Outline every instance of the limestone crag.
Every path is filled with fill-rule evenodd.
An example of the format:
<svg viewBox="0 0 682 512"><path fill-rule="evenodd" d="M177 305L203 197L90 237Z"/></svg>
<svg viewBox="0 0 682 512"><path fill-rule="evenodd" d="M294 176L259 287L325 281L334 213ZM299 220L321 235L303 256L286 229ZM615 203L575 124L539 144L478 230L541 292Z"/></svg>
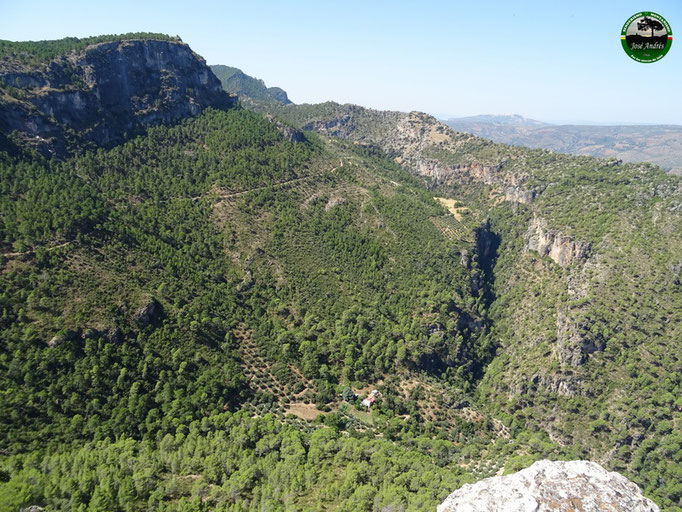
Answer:
<svg viewBox="0 0 682 512"><path fill-rule="evenodd" d="M609 472L596 463L584 461L555 462L544 460L535 463L528 468L510 475L487 478L474 484L467 484L447 497L443 503L437 507L437 512L570 512L574 511L587 512L660 512L659 507L650 500L642 495L638 486L616 472Z"/></svg>
<svg viewBox="0 0 682 512"><path fill-rule="evenodd" d="M549 256L554 262L563 267L569 266L578 261L584 259L588 256L590 249L590 245L576 240L572 237L566 236L559 232L554 230L548 229L544 220L536 216L531 221L526 236L526 249L538 252L543 256Z"/></svg>
<svg viewBox="0 0 682 512"><path fill-rule="evenodd" d="M12 87L0 88L0 131L4 134L15 132L46 156L62 156L76 147L88 146L95 147L112 145L146 126L172 122L198 114L207 107L227 108L236 100L225 92L203 59L182 42L145 39L102 43L89 46L82 51L60 56L45 65L31 67L9 62L0 65L0 82Z"/></svg>

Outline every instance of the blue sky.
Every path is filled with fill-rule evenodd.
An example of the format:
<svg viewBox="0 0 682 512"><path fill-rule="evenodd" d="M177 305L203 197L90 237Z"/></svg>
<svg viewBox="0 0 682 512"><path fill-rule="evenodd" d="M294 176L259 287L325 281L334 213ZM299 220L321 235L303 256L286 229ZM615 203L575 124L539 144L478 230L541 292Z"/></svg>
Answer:
<svg viewBox="0 0 682 512"><path fill-rule="evenodd" d="M440 117L516 113L541 120L583 122L682 123L682 39L682 0L555 1L350 1L300 0L287 2L170 0L64 1L0 0L0 39L29 40L139 31L162 32L180 36L211 64L229 64L285 89L297 104L331 100L356 103L373 108L426 111ZM628 59L619 44L620 29L629 16L644 9L660 13L670 22L676 40L666 58L654 64L640 64Z"/></svg>

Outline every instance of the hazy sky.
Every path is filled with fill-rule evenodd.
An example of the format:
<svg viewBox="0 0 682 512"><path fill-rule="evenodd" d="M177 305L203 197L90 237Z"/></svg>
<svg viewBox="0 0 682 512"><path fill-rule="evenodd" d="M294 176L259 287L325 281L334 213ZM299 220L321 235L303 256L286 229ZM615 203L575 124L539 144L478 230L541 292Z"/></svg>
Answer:
<svg viewBox="0 0 682 512"><path fill-rule="evenodd" d="M379 109L422 110L440 117L516 113L541 120L566 121L666 123L682 124L682 41L675 41L666 58L654 64L641 64L627 58L620 45L620 29L631 15L644 9L660 13L670 24L675 35L682 32L682 0L601 0L560 2L550 1L370 1L229 1L170 0L64 1L0 0L0 39L29 40L141 31L178 34L211 64L228 64L285 89L295 103L331 100L354 103Z"/></svg>

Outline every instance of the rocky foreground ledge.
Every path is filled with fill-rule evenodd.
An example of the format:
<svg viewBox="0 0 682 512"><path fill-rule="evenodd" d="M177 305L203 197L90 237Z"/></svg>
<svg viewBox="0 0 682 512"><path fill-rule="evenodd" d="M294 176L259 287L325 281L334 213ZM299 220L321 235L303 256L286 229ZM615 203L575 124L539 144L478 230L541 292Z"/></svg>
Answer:
<svg viewBox="0 0 682 512"><path fill-rule="evenodd" d="M599 465L588 461L571 461L567 462L542 460L521 471L510 475L487 478L474 484L468 484L453 493L437 508L437 512L601 512L660 512L659 507L642 495L638 486L616 472L609 472Z"/></svg>

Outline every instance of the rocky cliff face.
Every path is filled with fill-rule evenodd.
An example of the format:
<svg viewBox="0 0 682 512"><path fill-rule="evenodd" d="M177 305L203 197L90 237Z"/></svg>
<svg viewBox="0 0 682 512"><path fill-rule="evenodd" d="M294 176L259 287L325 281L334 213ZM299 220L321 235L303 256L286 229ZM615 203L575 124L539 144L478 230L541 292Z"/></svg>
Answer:
<svg viewBox="0 0 682 512"><path fill-rule="evenodd" d="M81 52L63 55L40 67L29 67L10 62L0 63L0 117L0 130L4 135L16 131L20 137L47 156L61 156L79 147L109 146L146 126L172 122L199 113L208 106L227 108L235 99L225 92L203 59L180 41L149 40L128 40L91 45Z"/></svg>
<svg viewBox="0 0 682 512"><path fill-rule="evenodd" d="M437 508L437 512L538 512L561 511L601 512L605 511L618 512L659 512L658 506L642 495L638 486L617 473L607 471L598 464L587 461L553 462L544 459L519 472L506 476L488 478L473 484L467 484L452 494Z"/></svg>
<svg viewBox="0 0 682 512"><path fill-rule="evenodd" d="M544 220L538 217L533 217L526 235L526 248L537 252L544 256L550 257L554 262L563 267L570 265L587 257L590 249L589 244L578 241L557 231L548 229Z"/></svg>

